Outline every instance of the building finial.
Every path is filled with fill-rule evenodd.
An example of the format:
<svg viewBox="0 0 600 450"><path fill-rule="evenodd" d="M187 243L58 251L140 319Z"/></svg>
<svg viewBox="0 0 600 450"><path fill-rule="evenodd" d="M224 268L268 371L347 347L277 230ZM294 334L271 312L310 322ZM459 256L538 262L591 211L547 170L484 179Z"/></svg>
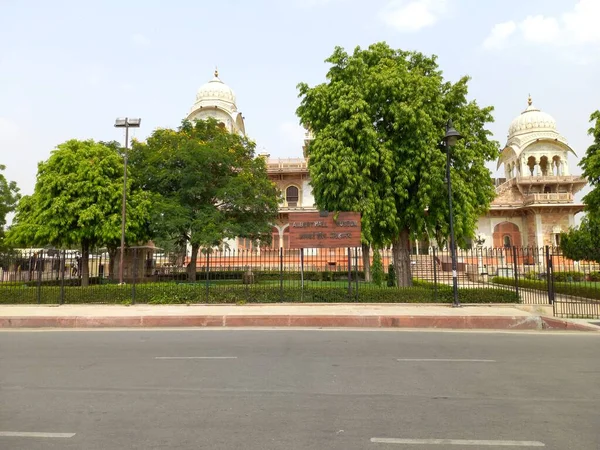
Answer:
<svg viewBox="0 0 600 450"><path fill-rule="evenodd" d="M215 66L214 76L217 77L219 76L218 72L218 68Z"/></svg>
<svg viewBox="0 0 600 450"><path fill-rule="evenodd" d="M532 99L531 94L529 94L528 99L528 106L531 106L532 104Z"/></svg>

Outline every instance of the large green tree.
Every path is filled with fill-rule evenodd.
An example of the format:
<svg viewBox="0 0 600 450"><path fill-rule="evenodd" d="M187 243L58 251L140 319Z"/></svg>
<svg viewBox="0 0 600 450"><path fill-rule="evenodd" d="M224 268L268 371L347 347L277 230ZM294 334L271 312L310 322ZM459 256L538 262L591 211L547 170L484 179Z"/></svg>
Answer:
<svg viewBox="0 0 600 450"><path fill-rule="evenodd" d="M0 165L0 250L5 248L4 247L5 228L8 214L13 211L20 197L19 190L14 180L9 183L2 172L7 168L3 165Z"/></svg>
<svg viewBox="0 0 600 450"><path fill-rule="evenodd" d="M585 155L581 160L579 164L591 187L591 191L583 197L586 216L578 228L562 234L561 239L561 246L566 256L575 260L584 260L600 262L600 109L590 115L590 121L594 125L588 130L588 134L593 137L593 142L588 148Z"/></svg>
<svg viewBox="0 0 600 450"><path fill-rule="evenodd" d="M157 129L145 143L137 142L133 144L130 159L137 180L143 183L140 187L153 193L153 231L156 235L179 245L187 243L191 244L192 253L188 268L189 279L195 281L197 258L200 247L209 250L229 238L242 237L253 239L268 239L272 225L278 214L278 192L274 184L268 178L264 158L254 158L255 144L246 138L226 131L213 119L192 122L184 120L178 130Z"/></svg>
<svg viewBox="0 0 600 450"><path fill-rule="evenodd" d="M481 108L475 101L467 99L469 77L463 77L455 83L445 81L434 56L427 56L420 53L393 49L384 43L377 43L366 49L357 48L351 55L338 46L326 61L331 65L326 82L313 87L303 83L298 85L301 102L297 112L302 124L313 132L314 138L308 149L310 176L316 203L320 208L337 211L355 210L362 214L363 242L378 247L392 245L397 280L400 286L410 285L412 281L408 248L410 236L430 234L442 244L449 233L447 184L445 180L445 154L441 145L447 120L452 117L455 126L465 138L454 147L451 154L455 229L458 242L463 244L473 235L478 216L487 210L494 195L494 189L486 162L499 157L498 143L492 140L485 124L493 121L491 106Z"/></svg>
<svg viewBox="0 0 600 450"><path fill-rule="evenodd" d="M62 247L78 246L81 250L82 266L82 285L87 286L89 282L89 252L96 246L113 244L120 240L123 181L123 160L115 148L90 140L69 140L53 150L47 161L39 163L36 183L33 195L23 197L17 206L15 218L6 238L17 245L52 245ZM126 239L128 243L135 243L145 238L149 216L150 201L148 195L138 189L132 191L130 178L128 181Z"/></svg>

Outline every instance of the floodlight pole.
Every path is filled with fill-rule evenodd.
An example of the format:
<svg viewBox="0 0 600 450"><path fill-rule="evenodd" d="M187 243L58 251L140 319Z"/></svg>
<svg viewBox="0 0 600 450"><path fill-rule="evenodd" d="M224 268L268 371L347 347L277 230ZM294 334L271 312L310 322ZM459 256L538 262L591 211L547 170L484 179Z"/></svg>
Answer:
<svg viewBox="0 0 600 450"><path fill-rule="evenodd" d="M120 128L125 128L125 139L124 162L124 176L122 197L121 232L120 252L119 273L119 284L123 284L123 268L124 262L125 240L126 214L126 203L127 181L128 145L129 147L129 127L139 127L140 125L141 119L134 119L126 118L124 119L117 119L114 126Z"/></svg>

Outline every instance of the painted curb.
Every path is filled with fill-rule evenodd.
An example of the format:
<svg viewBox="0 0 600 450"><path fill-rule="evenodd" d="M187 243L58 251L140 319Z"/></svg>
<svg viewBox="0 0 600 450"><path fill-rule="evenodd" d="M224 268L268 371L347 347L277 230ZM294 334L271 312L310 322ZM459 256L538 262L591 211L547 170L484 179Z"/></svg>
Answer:
<svg viewBox="0 0 600 450"><path fill-rule="evenodd" d="M158 316L140 315L127 317L119 316L94 317L84 316L14 316L0 317L0 328L117 328L168 327L314 327L318 328L337 327L378 328L420 328L453 329L550 330L597 331L593 328L556 319L537 316L422 316L370 315L366 316L356 315L206 315L184 316Z"/></svg>

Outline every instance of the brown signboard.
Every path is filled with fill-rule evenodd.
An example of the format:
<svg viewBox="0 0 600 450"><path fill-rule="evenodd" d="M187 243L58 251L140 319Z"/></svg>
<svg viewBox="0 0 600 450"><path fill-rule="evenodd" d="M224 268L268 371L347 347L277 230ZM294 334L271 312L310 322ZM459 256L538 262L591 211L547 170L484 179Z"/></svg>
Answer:
<svg viewBox="0 0 600 450"><path fill-rule="evenodd" d="M304 248L328 248L357 247L361 246L361 230L360 213L350 212L341 212L336 215L332 211L325 215L319 212L299 212L295 213L289 213L289 240L291 249Z"/></svg>

